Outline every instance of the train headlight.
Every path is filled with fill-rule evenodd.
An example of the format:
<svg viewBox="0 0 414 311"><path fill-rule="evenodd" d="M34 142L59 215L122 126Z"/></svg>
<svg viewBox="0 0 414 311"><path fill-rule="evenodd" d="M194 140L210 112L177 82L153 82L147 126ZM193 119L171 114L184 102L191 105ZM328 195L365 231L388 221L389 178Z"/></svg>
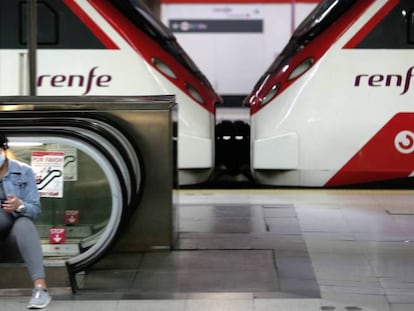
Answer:
<svg viewBox="0 0 414 311"><path fill-rule="evenodd" d="M151 60L152 64L161 72L166 76L173 79L177 80L177 77L173 70L166 64L158 58L152 57ZM193 86L188 83L185 83L185 87L187 91L190 95L192 97L198 102L202 104L206 104L204 99L200 94Z"/></svg>
<svg viewBox="0 0 414 311"><path fill-rule="evenodd" d="M292 70L288 77L288 80L296 79L298 77L308 70L313 64L314 63L314 59L312 57L307 59L306 59Z"/></svg>
<svg viewBox="0 0 414 311"><path fill-rule="evenodd" d="M205 102L203 98L200 94L194 87L187 83L185 83L185 86L187 90L192 97L199 102L199 103L204 104Z"/></svg>
<svg viewBox="0 0 414 311"><path fill-rule="evenodd" d="M151 61L156 68L161 72L167 76L174 79L177 79L177 77L173 70L167 65L163 62L157 58L152 57Z"/></svg>
<svg viewBox="0 0 414 311"><path fill-rule="evenodd" d="M280 84L275 84L277 85L273 85L272 87L265 96L262 97L262 99L259 104L262 106L267 104L276 94L280 88Z"/></svg>

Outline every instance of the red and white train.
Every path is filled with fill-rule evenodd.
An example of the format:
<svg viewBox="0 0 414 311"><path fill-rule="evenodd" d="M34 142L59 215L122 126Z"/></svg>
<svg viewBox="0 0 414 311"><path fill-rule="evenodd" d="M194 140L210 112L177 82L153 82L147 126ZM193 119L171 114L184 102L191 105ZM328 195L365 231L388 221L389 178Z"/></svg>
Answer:
<svg viewBox="0 0 414 311"><path fill-rule="evenodd" d="M264 185L318 187L337 187L408 178L414 173L414 2L410 0L323 0L299 26L284 49L259 80L250 94L245 100L245 104L250 106L251 146L250 169L256 182Z"/></svg>
<svg viewBox="0 0 414 311"><path fill-rule="evenodd" d="M158 21L140 0L44 0L36 2L37 27L36 74L36 95L66 95L107 95L118 96L175 94L178 108L178 154L177 159L179 184L193 184L203 182L209 178L215 166L215 106L221 100L205 77L178 43L168 28ZM27 25L29 19L27 14L29 2L10 0L1 0L0 5L0 96L29 95L29 65Z"/></svg>

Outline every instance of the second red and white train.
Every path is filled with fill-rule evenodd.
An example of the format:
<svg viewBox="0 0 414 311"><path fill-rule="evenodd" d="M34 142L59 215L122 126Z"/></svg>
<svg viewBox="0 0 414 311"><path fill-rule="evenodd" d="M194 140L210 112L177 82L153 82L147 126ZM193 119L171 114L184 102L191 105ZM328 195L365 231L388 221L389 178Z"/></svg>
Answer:
<svg viewBox="0 0 414 311"><path fill-rule="evenodd" d="M414 165L414 2L407 0L326 0L321 2L299 26L282 52L263 75L244 102L250 106L251 124L251 173L258 184L279 186L330 187L345 186L408 178L413 175Z"/></svg>

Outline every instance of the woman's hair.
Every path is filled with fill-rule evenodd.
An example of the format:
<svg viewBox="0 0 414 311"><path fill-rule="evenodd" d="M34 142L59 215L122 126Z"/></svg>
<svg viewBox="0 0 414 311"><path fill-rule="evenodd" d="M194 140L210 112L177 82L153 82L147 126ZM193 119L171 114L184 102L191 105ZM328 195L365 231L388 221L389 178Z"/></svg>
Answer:
<svg viewBox="0 0 414 311"><path fill-rule="evenodd" d="M5 149L3 150L7 150L9 148L8 144L8 140L6 136L2 133L0 131L0 148Z"/></svg>

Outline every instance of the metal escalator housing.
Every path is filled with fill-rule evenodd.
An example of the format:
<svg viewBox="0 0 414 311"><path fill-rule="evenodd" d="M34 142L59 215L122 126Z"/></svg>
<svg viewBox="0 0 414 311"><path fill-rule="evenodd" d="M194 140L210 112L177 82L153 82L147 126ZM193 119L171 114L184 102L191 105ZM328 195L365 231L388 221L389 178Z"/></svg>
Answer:
<svg viewBox="0 0 414 311"><path fill-rule="evenodd" d="M82 254L66 260L68 271L72 276L97 262L111 251L126 252L145 250L153 248L172 248L175 239L173 207L172 202L173 172L175 165L172 153L172 122L175 113L174 96L157 96L153 97L0 97L0 130L5 132L12 142L32 138L43 143L63 143L81 150L96 160L105 173L111 189L112 204L111 215L107 224L100 235L96 237L94 243L86 242Z"/></svg>

